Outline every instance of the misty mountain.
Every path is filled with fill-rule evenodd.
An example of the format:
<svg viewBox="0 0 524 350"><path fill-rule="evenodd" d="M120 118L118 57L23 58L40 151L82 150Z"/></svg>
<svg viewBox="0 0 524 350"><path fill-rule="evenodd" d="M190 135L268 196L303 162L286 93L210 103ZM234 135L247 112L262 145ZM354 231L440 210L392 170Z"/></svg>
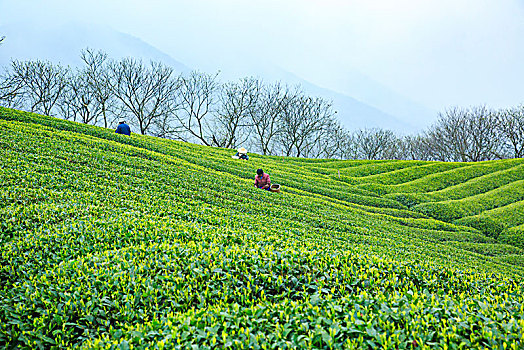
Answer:
<svg viewBox="0 0 524 350"><path fill-rule="evenodd" d="M373 79L355 70L348 70L335 75L324 74L320 73L315 76L304 78L315 82L318 86L325 87L344 95L350 96L378 109L387 112L392 115L419 129L421 129L427 126L427 121L435 119L437 115L437 111L427 107L387 87Z"/></svg>
<svg viewBox="0 0 524 350"><path fill-rule="evenodd" d="M394 116L347 95L326 88L320 87L294 74L277 67L266 66L264 70L263 76L268 77L267 79L284 81L290 84L300 84L307 93L314 96L321 96L332 101L334 109L337 111L337 115L342 124L351 129L378 127L394 130L398 132L410 132L414 130L413 125L405 122Z"/></svg>
<svg viewBox="0 0 524 350"><path fill-rule="evenodd" d="M379 127L393 130L402 134L405 134L417 131L417 124L407 122L402 119L347 95L330 89L321 87L306 80L273 64L260 62L252 63L239 64L233 69L222 69L220 75L224 80L235 80L247 75L253 75L262 79L267 82L281 81L291 85L300 85L307 94L314 96L320 96L333 102L333 106L337 113L338 118L344 126L351 130L362 128L366 128Z"/></svg>
<svg viewBox="0 0 524 350"><path fill-rule="evenodd" d="M162 62L172 67L179 72L190 71L188 67L140 39L130 35L119 32L109 27L74 23L52 27L42 27L21 23L19 24L0 27L0 33L6 36L5 42L0 50L0 65L4 66L8 64L12 58L24 60L31 59L43 59L68 65L74 66L81 65L80 52L87 47L107 52L110 57L114 58L131 57L140 58L146 61L153 60Z"/></svg>
<svg viewBox="0 0 524 350"><path fill-rule="evenodd" d="M177 72L188 72L192 66L190 62L187 66L140 39L124 33L119 32L109 27L75 23L51 27L42 28L33 25L21 24L1 27L0 32L7 37L0 50L0 65L7 66L11 59L44 59L66 65L76 66L81 64L80 51L87 47L107 52L111 58L131 57L140 58L146 61L153 60L162 62L173 67ZM219 76L222 80L231 80L246 76L256 76L269 83L279 80L290 85L300 84L305 92L313 96L320 96L333 101L333 106L341 123L351 130L362 128L378 127L391 129L399 132L408 133L417 130L417 124L407 119L400 118L343 93L320 87L274 65L270 64L246 62L244 66L240 65L233 68L224 67Z"/></svg>
<svg viewBox="0 0 524 350"><path fill-rule="evenodd" d="M407 134L417 130L416 125L404 121L393 115L386 113L379 109L369 105L349 96L328 89L322 88L303 80L302 87L311 94L325 97L333 101L333 106L338 113L338 117L341 122L350 129L377 127L389 129L393 130L402 134Z"/></svg>

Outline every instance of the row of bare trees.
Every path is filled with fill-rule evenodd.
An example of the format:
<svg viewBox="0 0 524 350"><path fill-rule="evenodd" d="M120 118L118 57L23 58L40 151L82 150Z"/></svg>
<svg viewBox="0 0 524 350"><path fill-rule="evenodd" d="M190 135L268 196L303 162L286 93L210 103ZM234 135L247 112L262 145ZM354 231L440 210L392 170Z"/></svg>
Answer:
<svg viewBox="0 0 524 350"><path fill-rule="evenodd" d="M394 159L456 161L471 162L507 158L524 158L524 105L521 106L496 110L490 109L485 106L476 106L469 108L452 107L439 115L437 121L425 131L416 135L399 136L389 130L377 129L360 130L347 134L348 145L344 148L348 153L339 155L340 158L355 159Z"/></svg>
<svg viewBox="0 0 524 350"><path fill-rule="evenodd" d="M158 62L144 63L131 57L113 61L105 53L86 49L81 54L83 66L75 69L46 61L13 61L0 78L0 104L6 106L80 122L108 127L115 125L117 119L122 117L129 121L136 132L206 145L230 148L242 145L263 154L284 154L290 156L327 157L331 155L325 146L335 129L340 128L330 102L322 98L308 96L298 87L291 87L281 83L267 84L256 78L245 78L235 82L220 83L217 75L193 71L187 74L178 74L170 67Z"/></svg>
<svg viewBox="0 0 524 350"><path fill-rule="evenodd" d="M492 159L524 156L524 106L494 111L484 106L468 108L451 108L440 114L435 124L418 135L400 136L389 130L371 129L348 131L340 125L330 102L322 98L308 96L298 87L291 87L279 82L267 84L256 78L244 78L234 82L220 83L218 75L193 71L186 74L178 74L170 67L158 62L145 63L132 57L114 61L103 52L86 49L81 54L83 65L75 69L46 61L13 61L0 76L0 105L105 127L114 127L118 118L126 118L135 132L212 146L229 148L244 146L251 151L269 155L280 155L302 157L352 159L408 159L458 161L479 161Z"/></svg>

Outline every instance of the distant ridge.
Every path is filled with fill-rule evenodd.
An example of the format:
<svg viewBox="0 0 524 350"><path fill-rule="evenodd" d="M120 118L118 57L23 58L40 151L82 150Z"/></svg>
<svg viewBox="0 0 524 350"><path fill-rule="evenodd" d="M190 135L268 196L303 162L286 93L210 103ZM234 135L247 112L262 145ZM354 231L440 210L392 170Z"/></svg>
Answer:
<svg viewBox="0 0 524 350"><path fill-rule="evenodd" d="M54 62L59 62L65 65L76 66L81 65L80 54L81 50L87 47L97 50L104 50L111 58L134 57L147 61L151 60L160 61L174 68L178 72L185 72L199 68L184 64L144 41L134 36L120 32L108 26L101 26L89 24L72 22L62 25L41 27L37 24L22 23L0 27L0 32L7 36L0 52L0 66L8 66L12 59L44 59ZM255 63L246 62L244 67L237 66L234 70L225 68L218 77L223 80L230 80L245 76L257 76L268 83L279 81L292 85L300 84L307 93L314 96L319 96L333 101L333 106L341 123L350 130L377 127L390 129L404 134L416 131L415 125L385 111L354 98L342 92L338 92L318 86L273 64Z"/></svg>
<svg viewBox="0 0 524 350"><path fill-rule="evenodd" d="M88 47L105 51L111 58L118 58L130 56L147 60L157 60L171 66L180 72L190 71L189 67L140 39L131 35L119 32L107 26L99 26L77 23L72 23L46 28L21 24L1 27L1 31L7 37L0 53L0 65L6 66L12 58L19 59L46 59L51 61L74 66L81 64L80 51Z"/></svg>
<svg viewBox="0 0 524 350"><path fill-rule="evenodd" d="M399 118L380 109L363 102L349 95L316 85L293 74L288 72L283 72L284 80L287 81L294 79L303 86L306 91L313 95L318 95L332 100L334 108L338 111L338 118L347 128L352 129L377 127L390 129L400 133L412 132L416 129L413 124L400 120Z"/></svg>
<svg viewBox="0 0 524 350"><path fill-rule="evenodd" d="M299 84L307 93L313 96L320 96L332 101L334 109L337 111L337 118L344 126L351 130L376 127L390 129L402 134L417 131L416 125L402 120L398 117L366 103L349 95L316 85L308 80L275 65L270 63L257 62L253 64L246 63L244 66L238 66L236 70L225 70L221 71L221 78L228 80L234 80L247 75L254 71L258 74L255 75L267 82L281 81L291 85L295 85Z"/></svg>

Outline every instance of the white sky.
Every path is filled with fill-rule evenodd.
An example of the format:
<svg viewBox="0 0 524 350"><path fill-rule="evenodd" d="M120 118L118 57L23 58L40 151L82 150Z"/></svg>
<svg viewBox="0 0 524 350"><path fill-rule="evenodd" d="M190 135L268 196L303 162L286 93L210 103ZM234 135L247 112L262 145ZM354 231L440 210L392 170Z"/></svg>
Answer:
<svg viewBox="0 0 524 350"><path fill-rule="evenodd" d="M49 23L76 21L109 25L120 31L134 35L155 46L185 64L208 71L233 67L243 62L269 61L322 86L340 90L335 81L337 77L352 72L362 73L402 94L431 108L439 110L452 105L486 104L499 107L524 103L524 0L264 0L41 0L0 0L0 25L21 21L45 21Z"/></svg>

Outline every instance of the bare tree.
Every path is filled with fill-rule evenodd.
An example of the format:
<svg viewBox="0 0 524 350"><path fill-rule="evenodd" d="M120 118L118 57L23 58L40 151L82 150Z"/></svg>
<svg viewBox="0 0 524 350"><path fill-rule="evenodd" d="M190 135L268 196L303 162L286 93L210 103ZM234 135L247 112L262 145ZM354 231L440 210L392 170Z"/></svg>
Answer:
<svg viewBox="0 0 524 350"><path fill-rule="evenodd" d="M0 104L6 107L15 108L23 108L23 80L13 74L11 74L6 68L0 76Z"/></svg>
<svg viewBox="0 0 524 350"><path fill-rule="evenodd" d="M24 100L27 104L27 108L32 112L38 112L47 115L53 115L53 109L67 85L67 76L68 70L60 65L55 65L50 62L37 60L33 61L22 61L14 60L11 65L12 71L12 76L15 81L20 81L22 85L23 96Z"/></svg>
<svg viewBox="0 0 524 350"><path fill-rule="evenodd" d="M69 70L66 77L66 85L59 98L56 105L59 112L60 117L66 120L70 120L77 121L77 112L80 107L80 103L78 99L75 91L77 88L76 79L77 81L77 76L70 70Z"/></svg>
<svg viewBox="0 0 524 350"><path fill-rule="evenodd" d="M97 98L96 91L93 90L88 77L83 70L78 70L75 72L71 71L67 80L67 86L57 104L63 118L81 122L87 124L97 124L98 119L102 113L102 106Z"/></svg>
<svg viewBox="0 0 524 350"><path fill-rule="evenodd" d="M2 44L5 38L5 36L1 36L0 39L0 46Z"/></svg>
<svg viewBox="0 0 524 350"><path fill-rule="evenodd" d="M428 130L427 135L429 142L430 140L432 154L435 159L443 161L467 161L465 154L466 154L467 144L467 134L463 124L467 117L467 111L458 107L453 107L448 109L443 113L439 113L437 122Z"/></svg>
<svg viewBox="0 0 524 350"><path fill-rule="evenodd" d="M279 82L272 85L264 86L260 94L257 108L249 109L249 117L253 126L253 144L265 155L274 154L273 151L276 146L277 137L281 130L281 118L283 111L287 108L287 104L293 99L290 98L291 90L286 86L284 86Z"/></svg>
<svg viewBox="0 0 524 350"><path fill-rule="evenodd" d="M193 71L187 76L180 76L180 88L178 96L180 100L178 105L180 106L179 111L176 115L179 125L181 131L177 138L186 141L196 141L208 146L212 145L212 119L216 101L216 94L218 90L218 86L217 79L218 73L214 75Z"/></svg>
<svg viewBox="0 0 524 350"><path fill-rule="evenodd" d="M465 124L468 129L470 144L467 150L466 156L469 161L480 161L498 158L498 154L500 154L501 144L499 141L500 137L499 131L497 127L497 114L492 110L484 106L475 106L470 109L468 117Z"/></svg>
<svg viewBox="0 0 524 350"><path fill-rule="evenodd" d="M439 114L439 119L430 129L427 134L430 141L433 157L439 160L446 161L479 161L493 159L499 152L499 134L497 128L497 119L495 113L491 110L483 106L466 109L456 107L448 109L444 114Z"/></svg>
<svg viewBox="0 0 524 350"><path fill-rule="evenodd" d="M510 157L519 158L524 157L524 105L503 110L498 112L498 123L497 127L503 137L503 141L502 141L504 150Z"/></svg>
<svg viewBox="0 0 524 350"><path fill-rule="evenodd" d="M219 100L220 106L215 118L216 128L212 136L213 144L219 147L229 148L240 145L246 142L250 135L250 126L252 125L249 119L249 115L257 106L262 85L258 78L242 78L239 82L232 82L224 84L220 90Z"/></svg>
<svg viewBox="0 0 524 350"><path fill-rule="evenodd" d="M351 158L353 153L351 152L352 148L352 144L351 134L334 118L324 123L324 127L320 137L316 143L315 148L309 155L315 158L329 158L344 159Z"/></svg>
<svg viewBox="0 0 524 350"><path fill-rule="evenodd" d="M176 79L173 78L173 69L157 62L151 62L149 68L144 65L142 61L131 58L126 58L118 62L112 62L110 65L113 76L112 81L112 92L122 104L123 112L132 117L137 121L141 134L147 134L155 120L173 112L172 107L173 95L177 85Z"/></svg>
<svg viewBox="0 0 524 350"><path fill-rule="evenodd" d="M430 147L431 143L428 138L424 135L408 135L399 140L399 151L402 159L409 160L433 160L433 155Z"/></svg>
<svg viewBox="0 0 524 350"><path fill-rule="evenodd" d="M300 146L303 150L302 152L303 156L316 158L320 157L320 149L319 145L329 136L328 133L337 131L337 128L335 122L335 116L336 112L332 108L332 102L316 96L313 101L311 117L304 127L304 129L310 130L304 133L304 142L302 142Z"/></svg>
<svg viewBox="0 0 524 350"><path fill-rule="evenodd" d="M313 99L298 90L288 96L288 101L281 117L281 131L278 138L286 156L310 156L314 157L318 154L316 146L326 131L326 127L332 119L334 114L331 103L319 97Z"/></svg>
<svg viewBox="0 0 524 350"><path fill-rule="evenodd" d="M350 132L348 131L344 133L345 137L345 138L342 145L344 147L342 151L343 151L342 156L343 159L357 159L361 158L360 155L360 151L357 134L354 132Z"/></svg>
<svg viewBox="0 0 524 350"><path fill-rule="evenodd" d="M355 134L355 141L357 145L358 158L377 160L375 159L393 159L397 158L397 154L398 140L396 135L391 130L387 130L376 128L369 129L364 129L358 130Z"/></svg>
<svg viewBox="0 0 524 350"><path fill-rule="evenodd" d="M81 51L81 58L85 65L80 73L83 77L83 81L86 83L85 87L92 95L96 101L97 108L97 113L100 113L103 124L106 129L109 125L109 111L113 109L115 102L115 97L111 88L112 82L112 77L110 67L110 62L106 53L99 51L96 52L88 48ZM99 119L97 115L95 119Z"/></svg>
<svg viewBox="0 0 524 350"><path fill-rule="evenodd" d="M87 49L80 54L85 66L76 71L45 61L12 61L10 67L0 74L0 105L52 115L59 111L62 118L94 124L101 123L107 128L115 116L126 115L137 123L141 133L228 148L247 143L265 155L277 154L318 158L411 159L453 161L479 161L497 158L524 157L524 106L495 111L483 106L465 108L453 107L439 114L437 122L425 132L418 135L399 137L391 131L374 128L348 132L336 119L330 102L318 97L307 96L299 87L292 89L281 83L266 85L256 78L246 78L220 85L216 75L194 72L186 76L175 76L173 69L157 62L145 65L139 60L127 58L115 63L104 52Z"/></svg>

